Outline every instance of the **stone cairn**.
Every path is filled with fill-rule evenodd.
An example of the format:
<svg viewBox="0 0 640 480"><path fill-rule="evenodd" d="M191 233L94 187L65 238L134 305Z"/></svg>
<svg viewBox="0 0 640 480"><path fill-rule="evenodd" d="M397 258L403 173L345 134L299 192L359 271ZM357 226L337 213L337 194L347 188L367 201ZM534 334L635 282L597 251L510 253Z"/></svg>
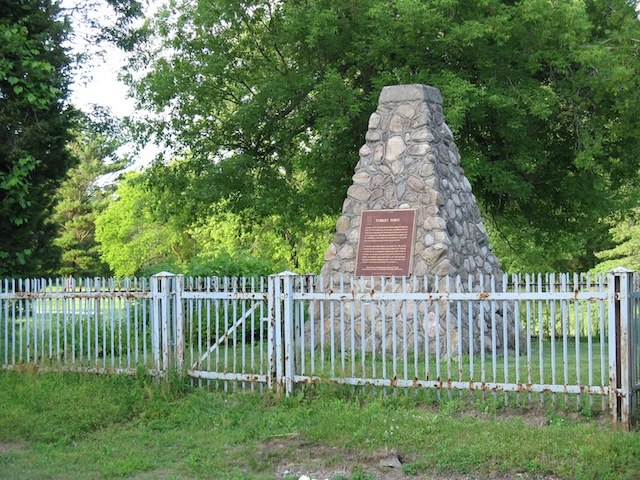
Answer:
<svg viewBox="0 0 640 480"><path fill-rule="evenodd" d="M502 277L498 259L493 255L474 194L460 164L460 157L451 132L444 119L441 94L435 87L414 84L384 87L380 95L378 108L370 117L365 145L359 151L360 158L340 216L337 221L335 237L325 253L319 289L338 291L341 280L348 288L381 291L381 278L354 279L362 210L416 209L416 230L413 254L412 275L432 279L427 285L423 282L385 282L385 291L444 291L448 281L451 290L468 291L468 277L472 276L472 291L481 292L479 279L483 277L485 292L490 290L490 275L494 276L497 289L501 289ZM403 325L407 328L407 345L423 347L428 336L429 350L435 349L436 321L440 321L439 338L443 349L446 341L446 301L439 301L439 309L422 301L403 309L401 301L387 303L385 307L386 335L390 336L390 324L395 320L396 333L400 339L404 339ZM355 316L354 329L355 345L361 345L362 336L367 350L381 348L381 321L370 321L382 317L381 305L362 307L360 302L345 301L345 317ZM487 350L492 348L491 322L495 325L496 348L501 349L503 334L503 316L497 301L492 305L489 301L483 303L484 318L479 318L479 302L473 302L473 350L480 350L481 321L484 321L484 343ZM465 352L469 347L469 327L467 302L462 302L462 329L457 331L457 305L450 305L449 328L452 349L456 352L460 334ZM322 319L318 318L314 334L327 336L331 330L338 333L341 322L345 338L351 338L351 322L328 317L328 305ZM508 345L514 342L514 317L510 315L510 323L507 327ZM415 332L413 317L417 313L419 321ZM407 316L406 323L401 315L403 310ZM386 346L389 350L391 342L387 338Z"/></svg>

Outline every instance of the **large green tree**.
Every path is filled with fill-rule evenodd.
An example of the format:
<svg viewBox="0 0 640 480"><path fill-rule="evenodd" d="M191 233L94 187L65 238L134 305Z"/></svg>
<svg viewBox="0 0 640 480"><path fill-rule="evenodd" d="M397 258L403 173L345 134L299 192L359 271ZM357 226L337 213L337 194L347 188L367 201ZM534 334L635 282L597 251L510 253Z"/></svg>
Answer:
<svg viewBox="0 0 640 480"><path fill-rule="evenodd" d="M426 83L440 88L445 98L445 112L462 154L463 166L492 228L498 249L509 268L587 268L595 262L594 253L605 245L607 231L598 220L626 205L625 188L637 178L640 144L637 134L640 129L640 25L632 2L591 0L551 2L540 0L466 2L461 0L245 0L173 0L146 24L129 76L141 105L162 115L148 125L155 134L189 152L190 160L174 171L160 170L154 182L169 192L160 208L177 211L190 193L200 208L187 210L193 221L222 199L248 220L276 215L280 220L279 228L292 233L291 244L296 245L306 225L320 215L338 213L372 112L383 85L401 83Z"/></svg>
<svg viewBox="0 0 640 480"><path fill-rule="evenodd" d="M56 202L51 219L59 228L54 243L61 251L58 273L62 275L85 276L107 275L110 269L101 259L101 249L95 238L95 219L108 206L115 188L115 178L106 178L109 174L114 175L129 163L127 158L118 158L117 151L122 142L117 138L104 133L89 122L84 122L84 127L74 132L75 137L69 146L70 151L78 163L69 170L56 193Z"/></svg>
<svg viewBox="0 0 640 480"><path fill-rule="evenodd" d="M50 0L0 0L0 223L2 230L0 237L0 276L40 274L55 266L56 254L52 247L54 227L46 221L51 211L55 189L73 161L66 147L72 115L66 101L70 76L70 59L64 44L70 27L61 17L57 2Z"/></svg>

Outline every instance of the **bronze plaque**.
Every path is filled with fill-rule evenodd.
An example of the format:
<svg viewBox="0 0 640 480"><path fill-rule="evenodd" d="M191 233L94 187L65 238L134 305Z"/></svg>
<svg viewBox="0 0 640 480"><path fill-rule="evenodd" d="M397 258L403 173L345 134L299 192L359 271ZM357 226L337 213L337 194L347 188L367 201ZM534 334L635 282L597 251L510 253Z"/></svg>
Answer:
<svg viewBox="0 0 640 480"><path fill-rule="evenodd" d="M416 209L402 209L400 210L366 210L361 213L360 235L357 254L356 275L364 275L405 276L411 274L412 268L413 247L414 243Z"/></svg>

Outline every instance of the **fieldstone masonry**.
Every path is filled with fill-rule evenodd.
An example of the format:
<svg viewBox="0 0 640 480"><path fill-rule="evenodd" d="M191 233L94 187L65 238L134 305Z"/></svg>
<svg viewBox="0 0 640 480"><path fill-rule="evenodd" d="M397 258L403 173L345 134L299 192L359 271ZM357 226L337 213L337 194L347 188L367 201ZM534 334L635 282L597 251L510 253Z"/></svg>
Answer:
<svg viewBox="0 0 640 480"><path fill-rule="evenodd" d="M416 231L412 269L413 276L440 277L439 288L444 289L445 276L452 277L451 286L459 275L458 287L466 288L469 275L473 276L474 290L479 291L479 277L494 274L499 289L502 278L499 262L492 252L476 201L460 163L460 157L451 132L444 119L441 94L435 87L414 84L384 87L380 95L378 108L370 117L366 140L359 152L360 158L339 219L336 224L336 233L324 257L325 262L321 272L324 290L337 287L341 278L355 273L362 210L416 209ZM424 345L425 336L434 337L436 317L435 311L423 302L417 308L408 308L408 322L397 321L398 335L403 336L402 324L407 323L408 345L414 345L414 335L418 335L418 345ZM381 331L371 332L371 325L381 322L365 322L364 332L355 321L356 345L364 334L366 345L380 345ZM485 348L491 349L491 306L485 301ZM457 344L458 335L462 334L464 345L468 345L467 309L464 305L462 333L450 328L453 344ZM496 304L494 314L497 329L496 346L500 349L503 329L502 316ZM413 310L422 318L427 309L428 326L419 321L418 332L413 332ZM477 319L473 328L474 349L479 350L480 323ZM386 316L387 320L402 310L401 306L388 302ZM347 302L346 309L358 318L361 312L358 302ZM439 310L440 331L445 331L445 303L441 302ZM336 320L325 318L319 324L326 334ZM509 344L514 340L514 324L508 325ZM365 288L380 288L379 278L376 285L368 285L372 280L367 278ZM388 282L384 289L401 289L399 282L395 288ZM364 315L372 315L368 306ZM377 306L376 318L382 314ZM417 287L409 281L409 289ZM425 286L419 281L419 289Z"/></svg>

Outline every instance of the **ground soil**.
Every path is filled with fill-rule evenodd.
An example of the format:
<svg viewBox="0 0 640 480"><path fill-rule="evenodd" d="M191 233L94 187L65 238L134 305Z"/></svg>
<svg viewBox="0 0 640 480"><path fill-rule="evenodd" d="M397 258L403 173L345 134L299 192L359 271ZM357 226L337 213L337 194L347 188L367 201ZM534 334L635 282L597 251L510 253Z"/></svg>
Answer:
<svg viewBox="0 0 640 480"><path fill-rule="evenodd" d="M370 453L349 449L319 445L308 442L302 435L294 434L272 438L259 444L257 456L265 460L276 461L276 478L298 478L303 475L318 480L332 479L338 476L349 478L353 472L362 472L368 474L377 480L421 479L444 480L556 480L553 476L533 476L522 474L514 474L464 475L433 472L410 475L406 473L401 469L381 465L388 457L396 456L401 463L408 463L415 459L405 457L397 452L386 450Z"/></svg>

